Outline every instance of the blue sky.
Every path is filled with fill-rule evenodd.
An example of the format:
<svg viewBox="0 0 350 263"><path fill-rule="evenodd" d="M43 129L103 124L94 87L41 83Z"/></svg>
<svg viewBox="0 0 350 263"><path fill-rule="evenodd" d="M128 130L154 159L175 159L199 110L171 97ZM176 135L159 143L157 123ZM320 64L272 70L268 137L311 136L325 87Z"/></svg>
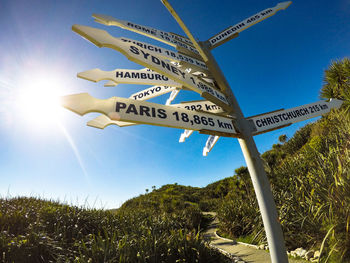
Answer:
<svg viewBox="0 0 350 263"><path fill-rule="evenodd" d="M195 133L184 143L177 143L182 130L143 125L122 128L110 126L103 130L87 127L86 122L98 115L92 113L82 117L62 108L58 114L47 114L45 106L33 113L31 99L17 99L40 84L49 91L54 90L60 95L87 92L98 98L126 97L148 86L122 84L112 88L103 87L103 82L94 83L75 77L78 72L96 68L105 70L122 69L139 69L143 67L128 60L118 52L107 48L98 48L71 31L72 24L81 24L104 29L117 38L122 36L172 49L165 44L117 27L108 27L95 23L90 15L98 13L167 31L183 34L181 29L160 1L43 1L7 0L0 2L0 46L1 50L0 69L0 193L2 197L23 195L44 197L76 204L86 204L97 207L112 208L120 206L124 201L145 192L146 188L172 183L195 186L203 186L220 179L233 175L235 169L245 164L237 139L221 138L206 158L201 155L208 136ZM225 75L245 115L250 116L282 108L288 108L318 101L324 71L332 60L339 59L350 55L350 2L346 0L330 1L295 1L286 9L242 32L240 36L214 49L213 54ZM196 38L203 41L226 28L266 8L275 6L278 2L269 0L223 1L170 1L178 13ZM302 122L286 128L255 137L260 153L268 150L281 134L291 135L307 122ZM173 103L201 99L199 95L189 91L181 91ZM164 104L169 95L164 95L150 101Z"/></svg>

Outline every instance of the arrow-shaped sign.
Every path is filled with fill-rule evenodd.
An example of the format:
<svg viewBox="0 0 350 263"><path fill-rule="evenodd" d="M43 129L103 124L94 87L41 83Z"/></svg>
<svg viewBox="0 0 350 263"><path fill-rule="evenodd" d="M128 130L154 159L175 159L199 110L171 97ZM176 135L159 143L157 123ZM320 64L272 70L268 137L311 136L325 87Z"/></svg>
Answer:
<svg viewBox="0 0 350 263"><path fill-rule="evenodd" d="M343 101L335 99L331 99L329 102L323 101L319 101L314 103L308 104L285 110L275 111L270 113L254 116L246 118L254 123L255 130L252 134L255 135L267 132L273 130L285 127L293 123L302 121L322 115L328 113L333 108L338 108L342 105Z"/></svg>
<svg viewBox="0 0 350 263"><path fill-rule="evenodd" d="M94 17L96 22L109 26L117 26L146 36L157 40L175 47L180 47L189 51L197 55L199 54L197 50L191 45L193 45L189 39L179 35L172 33L159 30L149 27L137 24L130 22L117 19L110 16L99 14L93 14L92 16Z"/></svg>
<svg viewBox="0 0 350 263"><path fill-rule="evenodd" d="M213 134L217 131L231 137L237 134L232 123L232 119L211 114L205 113L201 113L164 105L142 101L137 101L129 99L114 97L103 100L94 98L87 93L81 93L62 97L62 105L66 108L80 115L84 115L90 112L99 112L104 114L113 120L130 122L185 129L196 130L204 130Z"/></svg>
<svg viewBox="0 0 350 263"><path fill-rule="evenodd" d="M203 149L203 156L207 156L208 154L212 149L220 137L219 136L211 135L210 135L208 139L204 148Z"/></svg>
<svg viewBox="0 0 350 263"><path fill-rule="evenodd" d="M268 8L242 21L226 29L207 40L209 44L211 49L212 49L228 41L233 38L238 36L239 33L253 25L260 22L269 17L270 17L276 13L277 11L285 9L293 2L290 1L286 1L288 2L284 2L278 3L275 7L269 8Z"/></svg>
<svg viewBox="0 0 350 263"><path fill-rule="evenodd" d="M110 71L104 71L100 69L91 69L93 70L88 70L77 74L78 77L91 81L96 82L103 80L110 80L117 84L121 83L124 84L135 84L154 85L171 86L178 87L182 87L182 85L172 80L165 76L153 71L135 70L122 69L118 69Z"/></svg>
<svg viewBox="0 0 350 263"><path fill-rule="evenodd" d="M195 71L200 71L206 74L210 74L207 67L203 61L197 59L182 53L180 53L167 49L158 46L135 40L123 37L119 38L125 42L133 43L134 44L140 47L154 52L160 57L171 60L172 61L181 63L180 64L180 65L188 67Z"/></svg>
<svg viewBox="0 0 350 263"><path fill-rule="evenodd" d="M179 142L181 143L185 142L185 139L189 137L193 132L193 130L184 130L184 132L180 135Z"/></svg>
<svg viewBox="0 0 350 263"><path fill-rule="evenodd" d="M166 105L171 105L172 102L176 97L180 91L180 89L176 89L172 91L170 95L165 104Z"/></svg>
<svg viewBox="0 0 350 263"><path fill-rule="evenodd" d="M177 104L170 104L172 105L167 104L165 104L171 107L173 107L180 108L193 111L197 111L204 112L220 114L218 113L224 113L224 111L218 106L208 101L202 100L200 101L196 101L184 102ZM137 125L137 123L130 123L122 121L114 121L110 119L107 117L100 117L100 116L88 122L88 126L95 127L95 119L99 119L97 120L98 126L95 128L99 128L103 127L104 128L110 125L116 125L120 127L123 127ZM136 100L146 100L141 98ZM130 98L134 98L136 97L130 96ZM168 102L170 98L166 101ZM187 138L189 135L188 136L183 138Z"/></svg>
<svg viewBox="0 0 350 263"><path fill-rule="evenodd" d="M110 47L124 54L128 59L153 70L172 79L181 84L189 89L201 94L201 96L222 107L228 111L232 111L225 96L222 92L216 89L209 84L201 80L197 77L179 69L170 63L159 58L155 55L153 51L146 50L131 43L127 43L111 36L106 31L90 27L78 25L74 25L72 28L74 32L76 32L96 45L100 47Z"/></svg>

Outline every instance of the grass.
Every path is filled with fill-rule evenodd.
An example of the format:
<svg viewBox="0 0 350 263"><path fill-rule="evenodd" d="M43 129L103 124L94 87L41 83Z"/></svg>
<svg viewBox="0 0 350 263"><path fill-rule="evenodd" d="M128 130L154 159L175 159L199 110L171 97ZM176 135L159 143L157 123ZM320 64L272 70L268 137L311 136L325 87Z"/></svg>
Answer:
<svg viewBox="0 0 350 263"><path fill-rule="evenodd" d="M227 262L227 258L217 252L210 249L200 235L200 212L192 208L187 209L177 214L169 214L151 209L125 210L114 212L76 207L36 198L17 197L19 198L0 199L0 256L1 262L137 262Z"/></svg>

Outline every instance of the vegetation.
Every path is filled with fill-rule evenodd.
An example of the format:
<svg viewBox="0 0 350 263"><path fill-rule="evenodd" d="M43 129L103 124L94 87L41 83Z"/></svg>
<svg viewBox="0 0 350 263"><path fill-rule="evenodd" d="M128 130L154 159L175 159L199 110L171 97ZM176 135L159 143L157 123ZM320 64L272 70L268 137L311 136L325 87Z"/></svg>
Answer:
<svg viewBox="0 0 350 263"><path fill-rule="evenodd" d="M330 67L325 73L324 85L321 91L321 96L325 98L337 98L345 101L340 111L333 111L314 123L309 124L297 131L293 137L288 140L283 136L279 138L281 144L274 144L272 149L262 154L280 216L280 221L284 232L287 248L292 249L299 247L320 249L322 246L322 261L335 262L350 262L350 236L349 232L350 218L350 123L349 119L350 65L349 59L333 62ZM218 211L218 215L221 222L221 231L233 237L247 236L254 243L265 243L266 239L256 201L247 171L242 168L236 171L236 176L240 182L244 181L244 185L237 185L239 189L233 189L224 199Z"/></svg>
<svg viewBox="0 0 350 263"><path fill-rule="evenodd" d="M198 209L191 207L177 214L171 214L149 209L128 210L122 209L116 213L100 210L79 208L33 198L0 199L0 248L1 262L227 262L226 258L217 252L208 248L205 242L199 234L201 215Z"/></svg>

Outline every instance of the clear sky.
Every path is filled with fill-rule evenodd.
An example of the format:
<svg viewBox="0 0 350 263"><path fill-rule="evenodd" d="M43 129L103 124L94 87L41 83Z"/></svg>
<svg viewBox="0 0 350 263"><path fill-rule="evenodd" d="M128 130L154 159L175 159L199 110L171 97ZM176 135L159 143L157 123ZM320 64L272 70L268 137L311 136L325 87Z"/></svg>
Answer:
<svg viewBox="0 0 350 263"><path fill-rule="evenodd" d="M117 37L122 36L172 49L165 44L138 34L116 27L108 27L94 22L91 14L98 13L175 33L184 34L181 29L160 1L72 1L6 0L0 2L0 194L4 197L21 195L41 197L98 207L113 208L120 206L126 200L145 192L146 188L172 183L195 186L203 186L220 179L234 175L234 170L245 163L237 139L221 138L206 158L201 155L208 136L195 133L184 143L177 143L182 130L144 125L120 128L113 125L101 130L86 126L86 122L98 115L93 113L81 117L65 109L54 107L55 96L86 92L97 98L126 97L148 87L140 85L121 84L116 87L103 87L103 82L94 83L75 77L78 72L96 68L104 70L123 69L139 69L144 68L128 60L120 53L107 48L98 48L70 30L73 23L102 28ZM213 53L232 88L245 115L250 116L282 108L289 108L313 102L318 100L324 71L332 61L350 55L350 4L349 0L321 1L302 1L298 0L286 9L242 32L240 36L214 49ZM275 6L278 2L270 0L220 1L172 1L173 6L196 38L203 41L226 28L266 8ZM290 137L305 121L292 126L255 137L260 152L267 151L282 133ZM201 99L199 95L189 91L181 91L173 103ZM169 95L164 95L150 101L164 104Z"/></svg>

